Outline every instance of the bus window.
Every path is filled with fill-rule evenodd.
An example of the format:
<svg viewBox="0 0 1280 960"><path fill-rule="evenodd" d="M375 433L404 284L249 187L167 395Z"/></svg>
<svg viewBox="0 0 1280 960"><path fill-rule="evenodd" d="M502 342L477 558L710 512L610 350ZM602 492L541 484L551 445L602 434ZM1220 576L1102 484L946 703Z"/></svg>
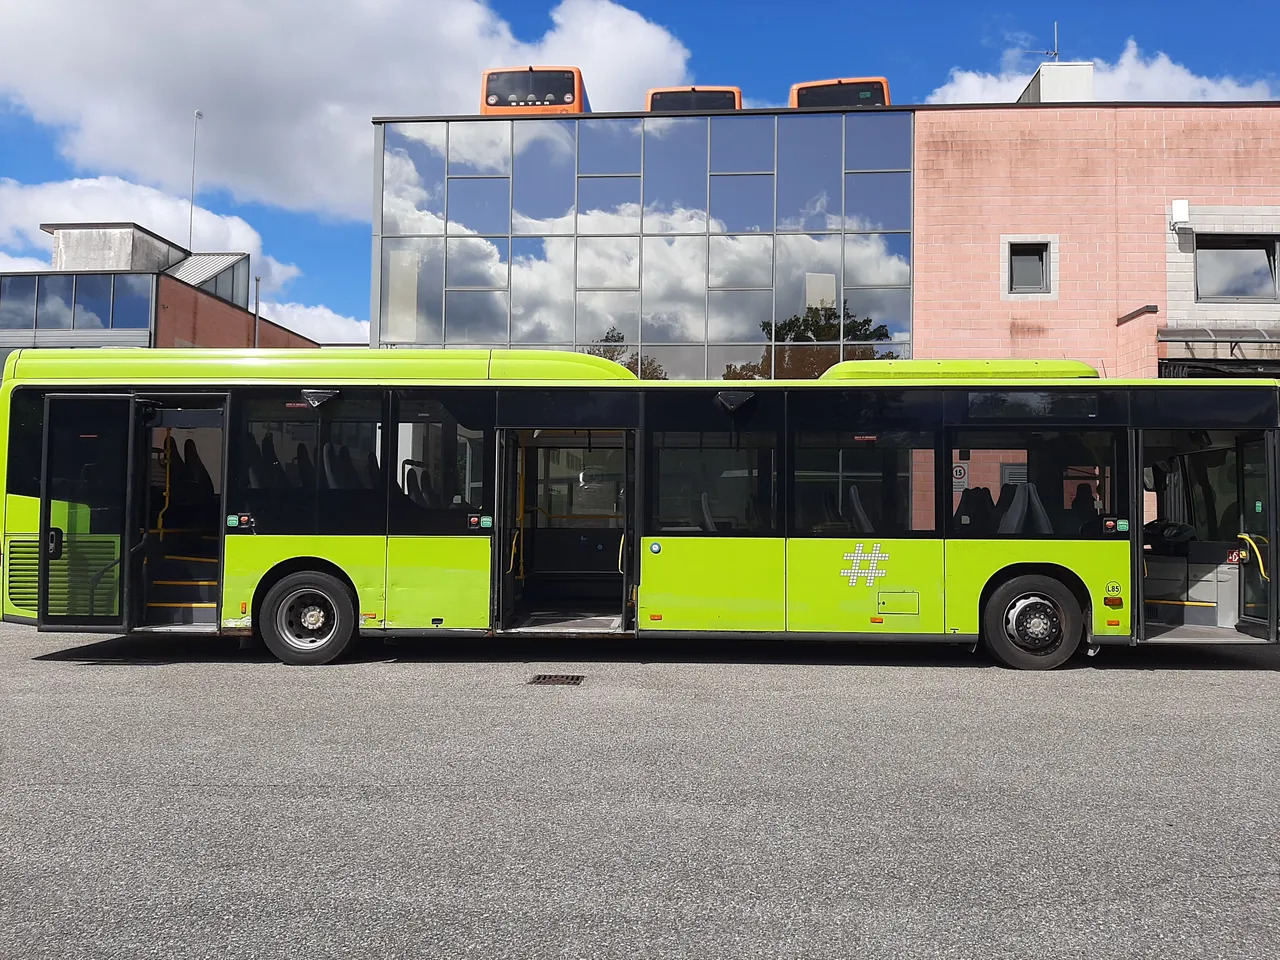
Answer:
<svg viewBox="0 0 1280 960"><path fill-rule="evenodd" d="M951 442L952 490L949 536L970 538L1089 539L1115 535L1104 529L1104 517L1126 513L1127 494L1119 488L1122 434L1108 430L1040 430L1015 428L1007 430L956 430Z"/></svg>
<svg viewBox="0 0 1280 960"><path fill-rule="evenodd" d="M577 114L589 112L589 105L580 70L575 67L531 67L524 68L508 68L485 71L482 83L481 113L486 115L559 114Z"/></svg>
<svg viewBox="0 0 1280 960"><path fill-rule="evenodd" d="M490 391L426 391L404 390L398 392L394 428L395 440L390 521L392 534L459 534L468 532L468 514L484 512L492 508L494 399Z"/></svg>
<svg viewBox="0 0 1280 960"><path fill-rule="evenodd" d="M742 97L740 87L691 87L655 88L648 91L646 108L648 112L669 111L702 111L735 110L741 109Z"/></svg>
<svg viewBox="0 0 1280 960"><path fill-rule="evenodd" d="M828 108L885 106L891 104L887 78L843 78L802 83L791 86L790 107L813 107Z"/></svg>

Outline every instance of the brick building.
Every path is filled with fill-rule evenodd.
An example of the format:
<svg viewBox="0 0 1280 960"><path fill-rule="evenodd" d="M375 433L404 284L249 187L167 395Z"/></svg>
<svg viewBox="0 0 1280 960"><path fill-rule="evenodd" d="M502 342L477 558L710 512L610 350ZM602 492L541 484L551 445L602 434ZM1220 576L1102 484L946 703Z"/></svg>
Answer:
<svg viewBox="0 0 1280 960"><path fill-rule="evenodd" d="M1045 64L1017 104L908 106L865 110L767 110L697 115L595 114L574 118L388 118L374 121L378 154L371 344L559 347L615 356L649 376L812 376L839 359L871 356L1075 358L1096 364L1109 376L1280 371L1280 292L1275 281L1280 208L1280 103L1102 104L1093 102L1091 64Z"/></svg>

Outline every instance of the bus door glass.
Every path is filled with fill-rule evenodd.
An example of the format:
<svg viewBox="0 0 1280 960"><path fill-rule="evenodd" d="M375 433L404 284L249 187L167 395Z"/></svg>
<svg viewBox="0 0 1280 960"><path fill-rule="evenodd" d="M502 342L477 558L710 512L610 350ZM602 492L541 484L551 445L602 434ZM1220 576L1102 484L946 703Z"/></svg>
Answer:
<svg viewBox="0 0 1280 960"><path fill-rule="evenodd" d="M514 617L524 573L525 500L525 454L519 430L499 430L497 434L497 497L495 551L494 625L499 629L509 625Z"/></svg>
<svg viewBox="0 0 1280 960"><path fill-rule="evenodd" d="M1240 515L1240 530L1238 536L1240 552L1240 578L1239 616L1243 627L1267 628L1270 620L1271 581L1275 574L1273 541L1271 527L1273 509L1268 491L1269 479L1267 444L1263 437L1240 440L1237 451Z"/></svg>
<svg viewBox="0 0 1280 960"><path fill-rule="evenodd" d="M127 554L138 532L130 517L136 452L133 399L124 395L47 395L45 405L41 484L41 550L39 568L38 626L42 630L83 630L126 629L130 626Z"/></svg>

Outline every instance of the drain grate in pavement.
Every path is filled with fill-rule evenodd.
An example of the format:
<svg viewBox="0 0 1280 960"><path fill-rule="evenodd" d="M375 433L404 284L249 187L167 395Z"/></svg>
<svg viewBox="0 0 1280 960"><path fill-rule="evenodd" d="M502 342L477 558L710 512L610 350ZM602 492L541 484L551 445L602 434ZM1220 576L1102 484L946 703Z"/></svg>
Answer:
<svg viewBox="0 0 1280 960"><path fill-rule="evenodd" d="M528 683L532 685L581 685L585 675L555 674L535 675Z"/></svg>

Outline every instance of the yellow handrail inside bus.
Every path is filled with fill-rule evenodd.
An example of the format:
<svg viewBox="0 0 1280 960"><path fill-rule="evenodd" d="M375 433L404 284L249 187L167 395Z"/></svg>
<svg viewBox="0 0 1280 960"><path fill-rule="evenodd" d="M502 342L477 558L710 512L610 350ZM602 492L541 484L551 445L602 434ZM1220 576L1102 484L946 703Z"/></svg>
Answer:
<svg viewBox="0 0 1280 960"><path fill-rule="evenodd" d="M1246 541L1253 550L1255 555L1257 556L1260 573L1264 581L1269 582L1269 577L1266 571L1262 552L1250 534L1242 533L1237 534L1237 538Z"/></svg>
<svg viewBox="0 0 1280 960"><path fill-rule="evenodd" d="M165 471L164 504L157 517L157 530L161 543L164 538L164 517L170 505L171 493L171 476L172 448L171 428L166 428L163 449Z"/></svg>

